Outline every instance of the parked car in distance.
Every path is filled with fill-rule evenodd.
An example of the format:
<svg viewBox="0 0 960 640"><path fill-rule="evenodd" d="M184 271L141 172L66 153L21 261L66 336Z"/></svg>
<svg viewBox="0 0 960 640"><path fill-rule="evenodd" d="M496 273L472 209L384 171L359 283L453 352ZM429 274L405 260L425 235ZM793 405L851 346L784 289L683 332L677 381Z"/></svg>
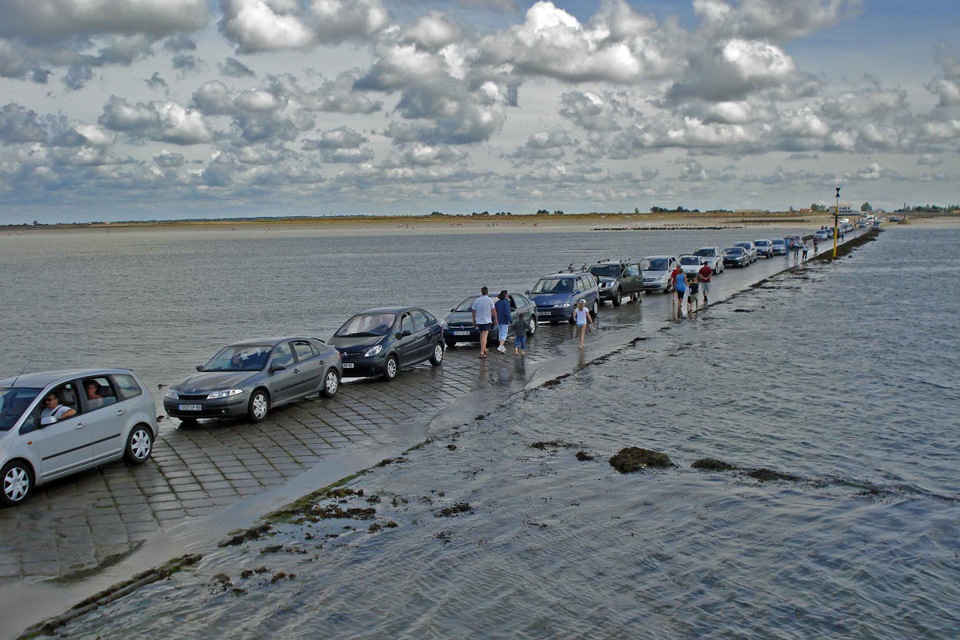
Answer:
<svg viewBox="0 0 960 640"><path fill-rule="evenodd" d="M639 300L643 289L643 283L638 262L627 260L603 260L589 267L589 271L599 280L600 305L605 301L610 301L614 307L620 306L624 297L634 301Z"/></svg>
<svg viewBox="0 0 960 640"><path fill-rule="evenodd" d="M702 257L715 273L720 273L724 270L723 253L719 247L703 247L697 249L694 254Z"/></svg>
<svg viewBox="0 0 960 640"><path fill-rule="evenodd" d="M644 287L644 291L649 292L659 291L660 292L668 292L673 288L670 279L670 274L678 264L678 260L676 256L652 256L644 258L640 262L641 272L643 277Z"/></svg>
<svg viewBox="0 0 960 640"><path fill-rule="evenodd" d="M768 239L761 239L759 240L755 240L753 244L755 245L758 255L761 255L767 258L770 258L774 256L772 241Z"/></svg>
<svg viewBox="0 0 960 640"><path fill-rule="evenodd" d="M470 342L479 342L480 338L479 331L472 318L472 306L480 294L469 297L452 309L443 324L443 333L445 342L448 347L454 347L457 343ZM507 296L511 307L511 314L525 313L527 318L526 333L529 337L534 335L537 329L537 308L535 303L524 295L517 293L512 293ZM492 330L488 336L488 342L493 343L497 341L497 332ZM512 322L507 337L513 334Z"/></svg>
<svg viewBox="0 0 960 640"><path fill-rule="evenodd" d="M13 507L26 501L35 487L56 479L121 458L131 464L141 464L151 456L158 429L154 399L138 376L129 369L89 369L24 374L0 381L0 504ZM44 409L54 409L59 406L68 407L58 419L50 411L43 417Z"/></svg>
<svg viewBox="0 0 960 640"><path fill-rule="evenodd" d="M742 248L747 252L749 259L751 263L756 262L758 258L757 255L757 249L753 242L744 241L742 242L737 242L732 246L738 246Z"/></svg>
<svg viewBox="0 0 960 640"><path fill-rule="evenodd" d="M678 259L684 274L697 274L704 263L704 260L701 256L689 254L679 255Z"/></svg>
<svg viewBox="0 0 960 640"><path fill-rule="evenodd" d="M815 234L815 238L820 241L832 241L834 234L834 230L832 229L823 228L818 230Z"/></svg>
<svg viewBox="0 0 960 640"><path fill-rule="evenodd" d="M563 321L573 322L573 308L580 300L584 300L595 317L599 310L599 285L595 275L585 271L569 271L541 277L527 294L536 303L538 319L555 323Z"/></svg>
<svg viewBox="0 0 960 640"><path fill-rule="evenodd" d="M281 337L245 340L223 348L205 364L197 367L197 373L168 388L163 402L166 413L186 424L190 424L201 418L247 417L251 422L259 422L265 418L270 410L318 393L326 397L333 397L339 389L342 372L340 352L318 339L302 337Z"/></svg>
<svg viewBox="0 0 960 640"><path fill-rule="evenodd" d="M774 255L785 255L788 253L787 246L785 239L780 238L776 238L771 240L772 250Z"/></svg>
<svg viewBox="0 0 960 640"><path fill-rule="evenodd" d="M419 307L390 307L366 310L353 316L340 327L328 342L341 353L344 375L356 377L382 376L387 381L394 379L402 368L411 367L427 360L434 366L440 365L444 356L443 330L439 321L430 313Z"/></svg>
<svg viewBox="0 0 960 640"><path fill-rule="evenodd" d="M748 252L742 247L738 246L734 246L724 250L723 257L725 265L737 267L746 267L751 263Z"/></svg>

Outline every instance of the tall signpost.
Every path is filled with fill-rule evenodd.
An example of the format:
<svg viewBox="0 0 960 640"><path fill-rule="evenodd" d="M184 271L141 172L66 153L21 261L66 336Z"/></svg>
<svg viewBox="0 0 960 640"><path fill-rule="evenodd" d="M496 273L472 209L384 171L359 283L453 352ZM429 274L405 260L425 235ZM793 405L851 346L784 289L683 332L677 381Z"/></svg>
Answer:
<svg viewBox="0 0 960 640"><path fill-rule="evenodd" d="M833 258L836 259L838 250L839 224L839 204L841 187L836 187L836 197L835 220L834 234L833 251Z"/></svg>

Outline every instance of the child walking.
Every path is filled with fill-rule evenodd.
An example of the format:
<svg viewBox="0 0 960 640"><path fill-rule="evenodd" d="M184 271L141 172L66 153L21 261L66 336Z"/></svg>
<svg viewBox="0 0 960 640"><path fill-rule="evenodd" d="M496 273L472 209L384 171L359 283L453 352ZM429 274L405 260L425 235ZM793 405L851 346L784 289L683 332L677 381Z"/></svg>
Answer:
<svg viewBox="0 0 960 640"><path fill-rule="evenodd" d="M575 322L579 332L579 349L583 351L584 347L585 337L588 324L592 324L593 320L584 300L581 299L575 308L573 313Z"/></svg>
<svg viewBox="0 0 960 640"><path fill-rule="evenodd" d="M513 323L513 328L515 335L515 354L525 355L527 332L527 313L517 313Z"/></svg>

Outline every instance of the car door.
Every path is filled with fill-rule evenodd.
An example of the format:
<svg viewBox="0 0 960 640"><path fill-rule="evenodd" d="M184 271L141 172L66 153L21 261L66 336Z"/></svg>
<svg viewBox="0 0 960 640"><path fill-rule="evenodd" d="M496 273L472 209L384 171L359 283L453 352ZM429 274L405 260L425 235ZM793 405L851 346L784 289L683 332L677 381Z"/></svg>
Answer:
<svg viewBox="0 0 960 640"><path fill-rule="evenodd" d="M426 314L419 310L412 310L410 314L413 326L415 341L415 358L418 362L428 359L432 355L434 343L433 336L428 326Z"/></svg>
<svg viewBox="0 0 960 640"><path fill-rule="evenodd" d="M296 360L294 367L295 383L293 395L302 396L317 392L323 380L324 364L318 350L307 340L296 340L292 342L292 346Z"/></svg>
<svg viewBox="0 0 960 640"><path fill-rule="evenodd" d="M414 332L412 319L409 312L404 312L395 325L394 347L400 361L401 365L408 365L416 361L417 349L417 341Z"/></svg>
<svg viewBox="0 0 960 640"><path fill-rule="evenodd" d="M29 433L28 440L35 451L40 462L39 477L44 481L67 474L91 464L92 455L90 433L87 428L87 417L80 412L76 382L61 384L53 390L62 404L78 411L77 415L62 419L53 424L42 426L40 416L44 406L42 398L30 419L21 428L21 435Z"/></svg>
<svg viewBox="0 0 960 640"><path fill-rule="evenodd" d="M271 404L275 405L286 401L294 395L297 384L297 376L299 372L295 372L295 358L292 347L289 342L281 342L273 349L268 366L268 384L271 396Z"/></svg>
<svg viewBox="0 0 960 640"><path fill-rule="evenodd" d="M633 294L642 291L643 283L638 263L631 263L624 267L623 275L621 281L621 292L628 294Z"/></svg>
<svg viewBox="0 0 960 640"><path fill-rule="evenodd" d="M129 405L122 400L109 376L104 375L86 378L81 381L81 403L83 407L91 442L93 461L98 462L121 455L125 444L123 436L129 417Z"/></svg>

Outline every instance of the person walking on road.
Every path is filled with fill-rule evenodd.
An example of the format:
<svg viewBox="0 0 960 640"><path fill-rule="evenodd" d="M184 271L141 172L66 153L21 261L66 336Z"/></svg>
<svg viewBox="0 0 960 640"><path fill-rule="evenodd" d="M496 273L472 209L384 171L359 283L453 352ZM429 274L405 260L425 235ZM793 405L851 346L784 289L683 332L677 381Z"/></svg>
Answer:
<svg viewBox="0 0 960 640"><path fill-rule="evenodd" d="M682 318L683 305L687 295L687 285L685 276L681 270L676 276L674 282L675 297L676 301L677 316Z"/></svg>
<svg viewBox="0 0 960 640"><path fill-rule="evenodd" d="M488 296L489 290L484 285L481 289L481 295L476 298L471 308L471 313L473 321L480 333L480 359L487 358L487 342L489 333L496 319L495 302Z"/></svg>
<svg viewBox="0 0 960 640"><path fill-rule="evenodd" d="M818 255L819 249L819 240L816 235L815 237L814 235L813 244L813 254L814 256Z"/></svg>
<svg viewBox="0 0 960 640"><path fill-rule="evenodd" d="M708 264L704 264L698 272L699 279L701 284L701 288L703 295L703 303L705 307L708 303L708 299L710 288L711 278L714 272L712 268Z"/></svg>
<svg viewBox="0 0 960 640"><path fill-rule="evenodd" d="M574 318L579 334L579 349L584 350L585 337L588 324L592 324L593 320L591 316L590 311L586 306L586 301L581 299L578 303L574 310Z"/></svg>
<svg viewBox="0 0 960 640"><path fill-rule="evenodd" d="M693 310L699 311L699 284L697 275L689 275L689 281L687 284L688 291L687 302L687 313L688 317L692 314Z"/></svg>
<svg viewBox="0 0 960 640"><path fill-rule="evenodd" d="M511 323L511 308L507 290L503 290L498 294L498 299L495 304L495 316L497 324L499 344L497 350L499 353L506 353L505 343Z"/></svg>
<svg viewBox="0 0 960 640"><path fill-rule="evenodd" d="M515 354L525 355L526 345L527 318L525 313L517 313L513 323L513 325L515 336Z"/></svg>
<svg viewBox="0 0 960 640"><path fill-rule="evenodd" d="M808 245L806 241L804 241L802 245L802 261L806 262L807 261L808 253Z"/></svg>

